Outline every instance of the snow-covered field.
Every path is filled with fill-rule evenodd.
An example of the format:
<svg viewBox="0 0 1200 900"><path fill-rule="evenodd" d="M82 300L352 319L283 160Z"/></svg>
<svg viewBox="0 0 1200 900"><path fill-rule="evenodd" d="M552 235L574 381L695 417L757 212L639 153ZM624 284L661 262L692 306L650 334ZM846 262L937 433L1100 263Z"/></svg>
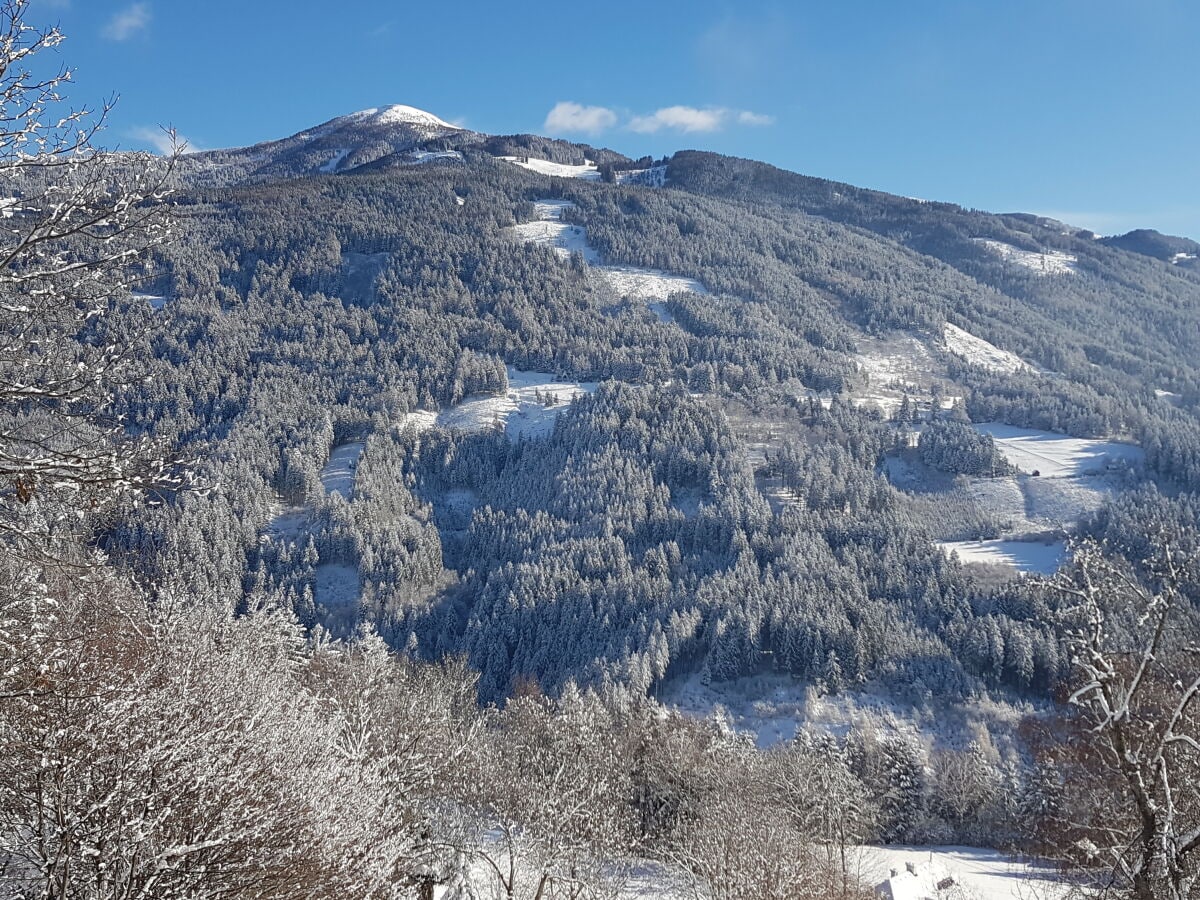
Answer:
<svg viewBox="0 0 1200 900"><path fill-rule="evenodd" d="M1019 357L1011 352L1005 351L982 339L950 323L945 323L943 338L948 351L974 365L988 370L1005 374L1011 374L1022 371L1030 371L1031 367Z"/></svg>
<svg viewBox="0 0 1200 900"><path fill-rule="evenodd" d="M1127 465L1138 465L1144 458L1144 452L1134 445L1112 441L1075 438L1061 434L1033 429L1025 429L998 423L985 423L974 426L977 431L992 436L998 449L1008 461L1026 473L1039 472L1042 478L1073 478L1102 474L1111 469Z"/></svg>
<svg viewBox="0 0 1200 900"><path fill-rule="evenodd" d="M347 500L351 499L353 490L357 465L366 445L362 442L350 442L333 448L330 458L320 473L320 480L328 494L336 494Z"/></svg>
<svg viewBox="0 0 1200 900"><path fill-rule="evenodd" d="M534 202L538 220L513 226L513 232L522 241L550 246L560 257L567 258L573 253L579 253L590 267L592 273L600 278L618 295L646 303L649 310L662 322L672 322L673 318L664 302L673 294L684 292L707 294L707 289L697 280L652 269L620 265L602 265L599 253L587 243L586 228L562 222L563 211L574 207L570 201L558 199L542 199Z"/></svg>
<svg viewBox="0 0 1200 900"><path fill-rule="evenodd" d="M546 175L569 178L577 178L593 181L599 181L601 177L597 167L591 160L585 160L585 165L574 165L564 164L528 157L503 156L498 158L535 172Z"/></svg>
<svg viewBox="0 0 1200 900"><path fill-rule="evenodd" d="M989 239L975 238L975 242L986 248L1005 261L1022 267L1038 275L1045 276L1074 274L1078 272L1077 258L1062 251L1050 250L1039 252L1025 250L1003 242Z"/></svg>
<svg viewBox="0 0 1200 900"><path fill-rule="evenodd" d="M1070 887L1050 865L1015 858L996 850L961 846L864 846L854 854L855 868L863 881L873 886L886 880L892 870L899 872L897 887L907 887L909 881L914 891L907 897L935 896L937 883L949 877L973 900L1055 900L1066 895ZM909 864L917 872L915 877L908 872Z"/></svg>
<svg viewBox="0 0 1200 900"><path fill-rule="evenodd" d="M577 397L595 392L599 384L593 382L578 382L561 379L550 373L524 371L507 367L508 389L504 395L470 397L452 407L436 413L422 410L408 413L400 429L413 428L419 432L434 426L469 431L480 431L492 428L503 429L511 439L544 436L552 430L554 418Z"/></svg>
<svg viewBox="0 0 1200 900"><path fill-rule="evenodd" d="M1065 558L1066 552L1065 542L1059 541L1048 543L1005 540L938 542L939 546L948 554L955 553L962 563L979 563L1008 566L1020 572L1046 575L1053 574Z"/></svg>

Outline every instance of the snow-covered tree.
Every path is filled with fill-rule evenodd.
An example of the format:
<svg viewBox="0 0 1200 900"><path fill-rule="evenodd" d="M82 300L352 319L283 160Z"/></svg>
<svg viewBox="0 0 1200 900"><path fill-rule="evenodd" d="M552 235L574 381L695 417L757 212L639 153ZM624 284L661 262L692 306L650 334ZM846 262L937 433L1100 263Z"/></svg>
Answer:
<svg viewBox="0 0 1200 900"><path fill-rule="evenodd" d="M1065 601L1068 636L1075 676L1070 700L1084 720L1084 751L1095 780L1102 786L1086 823L1080 843L1093 863L1111 865L1117 881L1141 900L1181 900L1193 896L1200 879L1200 623L1189 589L1196 584L1196 547L1181 545L1163 533L1151 558L1140 562L1140 572L1091 541L1076 547L1072 568L1059 579L1058 589Z"/></svg>

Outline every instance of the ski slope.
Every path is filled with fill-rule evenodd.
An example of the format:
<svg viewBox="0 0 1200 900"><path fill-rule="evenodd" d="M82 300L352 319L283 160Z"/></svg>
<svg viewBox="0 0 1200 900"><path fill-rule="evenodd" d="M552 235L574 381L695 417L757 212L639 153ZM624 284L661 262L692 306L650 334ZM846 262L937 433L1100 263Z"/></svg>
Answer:
<svg viewBox="0 0 1200 900"><path fill-rule="evenodd" d="M327 493L331 495L336 494L347 500L351 499L355 480L355 473L359 459L365 448L365 442L351 442L335 447L331 452L330 458L320 473L320 480Z"/></svg>

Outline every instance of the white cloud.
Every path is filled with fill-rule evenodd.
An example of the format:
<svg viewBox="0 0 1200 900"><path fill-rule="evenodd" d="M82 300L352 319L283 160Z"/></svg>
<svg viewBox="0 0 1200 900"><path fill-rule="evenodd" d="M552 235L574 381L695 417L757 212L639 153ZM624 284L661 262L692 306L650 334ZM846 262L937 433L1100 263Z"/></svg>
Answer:
<svg viewBox="0 0 1200 900"><path fill-rule="evenodd" d="M598 106L586 106L570 101L560 101L552 108L546 117L544 127L549 132L579 132L589 134L597 134L614 126L617 121L617 114L610 109Z"/></svg>
<svg viewBox="0 0 1200 900"><path fill-rule="evenodd" d="M173 147L171 131L158 126L138 126L128 130L128 137L140 143L148 145L161 154L167 154L172 152ZM198 152L202 149L176 132L174 136L175 141L180 147L183 152Z"/></svg>
<svg viewBox="0 0 1200 900"><path fill-rule="evenodd" d="M690 133L719 131L732 121L742 125L761 126L773 124L773 117L748 111L723 108L699 108L678 105L659 109L650 115L634 116L627 125L631 130L641 133L654 133L666 129Z"/></svg>
<svg viewBox="0 0 1200 900"><path fill-rule="evenodd" d="M737 119L738 123L744 125L758 127L769 126L775 124L775 118L772 116L743 110L738 112Z"/></svg>
<svg viewBox="0 0 1200 900"><path fill-rule="evenodd" d="M151 16L149 6L146 2L137 2L116 14L106 25L102 31L103 36L109 39L117 41L124 41L134 36L148 26Z"/></svg>

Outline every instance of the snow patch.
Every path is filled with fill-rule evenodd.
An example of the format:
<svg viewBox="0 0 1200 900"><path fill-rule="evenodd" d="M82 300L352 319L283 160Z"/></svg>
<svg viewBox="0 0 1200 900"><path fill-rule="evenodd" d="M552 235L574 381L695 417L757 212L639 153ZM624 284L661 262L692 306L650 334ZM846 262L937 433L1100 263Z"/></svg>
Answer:
<svg viewBox="0 0 1200 900"><path fill-rule="evenodd" d="M503 156L496 158L535 172L553 177L576 178L591 181L599 181L601 177L599 171L594 162L586 159L584 165L574 165L558 163L529 157Z"/></svg>
<svg viewBox="0 0 1200 900"><path fill-rule="evenodd" d="M962 563L978 563L1007 566L1021 573L1049 575L1056 571L1066 557L1066 547L1063 541L1044 543L1006 540L939 542L935 544L949 555L956 554Z"/></svg>
<svg viewBox="0 0 1200 900"><path fill-rule="evenodd" d="M1162 389L1154 389L1155 397L1174 406L1179 406L1182 401L1182 395L1178 393L1169 391Z"/></svg>
<svg viewBox="0 0 1200 900"><path fill-rule="evenodd" d="M337 563L317 565L315 572L314 595L315 601L328 609L343 607L352 607L356 605L361 593L361 585L359 573L354 566Z"/></svg>
<svg viewBox="0 0 1200 900"><path fill-rule="evenodd" d="M943 338L948 351L974 365L998 373L1009 374L1035 370L1015 354L1005 351L951 323L946 323L944 327Z"/></svg>
<svg viewBox="0 0 1200 900"><path fill-rule="evenodd" d="M152 309L156 311L162 310L168 302L168 298L164 296L139 293L133 291L132 297L141 301L147 302Z"/></svg>
<svg viewBox="0 0 1200 900"><path fill-rule="evenodd" d="M1047 250L1039 252L1025 250L1003 242L990 239L974 238L975 242L986 248L1006 262L1022 267L1040 276L1068 275L1078 273L1077 258L1062 251L1054 250Z"/></svg>
<svg viewBox="0 0 1200 900"><path fill-rule="evenodd" d="M334 173L345 159L352 151L348 148L342 148L335 151L334 157L319 167L319 171L327 174Z"/></svg>
<svg viewBox="0 0 1200 900"><path fill-rule="evenodd" d="M615 173L617 184L633 184L650 187L664 187L667 180L667 166L661 165L645 169L623 170Z"/></svg>
<svg viewBox="0 0 1200 900"><path fill-rule="evenodd" d="M354 487L355 477L358 461L365 448L365 442L350 442L333 448L328 461L321 471L320 480L327 494L336 494L347 500L351 499Z"/></svg>
<svg viewBox="0 0 1200 900"><path fill-rule="evenodd" d="M418 151L409 152L408 156L417 164L425 163L441 159L449 159L462 160L463 158L461 153L457 151Z"/></svg>
<svg viewBox="0 0 1200 900"><path fill-rule="evenodd" d="M1184 262L1197 259L1197 255L1181 252L1173 255L1170 261L1173 264L1177 265Z"/></svg>
<svg viewBox="0 0 1200 900"><path fill-rule="evenodd" d="M467 431L502 430L514 441L522 437L539 437L549 434L558 415L580 396L594 393L599 383L570 381L549 373L525 371L507 367L508 390L502 395L485 395L468 398L454 406L436 413L423 410L408 413L400 426L401 430L413 428L418 434L432 427Z"/></svg>
<svg viewBox="0 0 1200 900"><path fill-rule="evenodd" d="M561 258L568 258L574 253L579 253L595 274L610 286L617 295L648 303L648 308L660 321L668 323L675 320L664 303L673 293L690 292L705 296L708 292L704 285L694 279L653 269L621 265L602 265L600 254L588 244L585 228L562 221L564 211L575 207L571 201L556 199L539 199L534 204L538 220L513 226L513 233L524 242L550 246Z"/></svg>

